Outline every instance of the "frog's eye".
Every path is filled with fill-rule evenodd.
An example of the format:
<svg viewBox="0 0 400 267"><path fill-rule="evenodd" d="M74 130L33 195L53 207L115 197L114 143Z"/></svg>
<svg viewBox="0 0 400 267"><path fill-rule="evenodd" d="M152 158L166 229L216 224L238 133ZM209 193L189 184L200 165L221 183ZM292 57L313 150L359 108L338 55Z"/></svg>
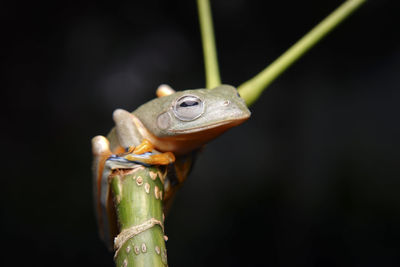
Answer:
<svg viewBox="0 0 400 267"><path fill-rule="evenodd" d="M173 108L174 115L179 119L185 121L190 121L195 119L199 117L204 112L204 108L203 101L199 98L195 96L191 95L185 95L187 96L183 96L176 101Z"/></svg>

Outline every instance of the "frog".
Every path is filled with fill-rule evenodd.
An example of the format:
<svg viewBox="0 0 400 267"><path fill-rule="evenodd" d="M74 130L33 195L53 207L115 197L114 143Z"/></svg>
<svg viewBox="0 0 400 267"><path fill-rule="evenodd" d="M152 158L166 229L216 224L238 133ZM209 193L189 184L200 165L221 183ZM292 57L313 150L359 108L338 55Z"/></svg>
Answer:
<svg viewBox="0 0 400 267"><path fill-rule="evenodd" d="M230 128L237 126L249 119L251 113L235 87L223 84L212 89L191 89L180 91L176 91L167 85L160 85L156 91L157 98L145 103L132 112L117 108L113 113L113 118L115 126L106 137L100 135L92 138L93 166L93 184L98 226L101 239L108 245L117 233L115 212L108 178L113 170L135 168L142 166L165 166L164 191L163 201L165 209L169 209L173 197L178 188L180 188L192 169L195 158L205 144L219 136Z"/></svg>

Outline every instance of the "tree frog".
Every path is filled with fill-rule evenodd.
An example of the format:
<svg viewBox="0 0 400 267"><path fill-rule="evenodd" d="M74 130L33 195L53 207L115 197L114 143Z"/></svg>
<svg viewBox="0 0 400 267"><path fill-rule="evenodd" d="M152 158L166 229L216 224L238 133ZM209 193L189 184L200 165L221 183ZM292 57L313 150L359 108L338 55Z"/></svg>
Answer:
<svg viewBox="0 0 400 267"><path fill-rule="evenodd" d="M115 126L106 137L102 136L97 136L92 139L92 147L94 158L93 171L94 183L94 192L98 222L101 237L108 244L114 232L109 229L115 226L113 208L108 178L113 169L124 168L133 168L139 165L165 165L169 166L164 182L164 206L167 206L173 194L186 178L191 168L193 161L193 155L205 144L230 128L240 124L250 117L250 112L234 86L222 85L211 90L205 89L195 89L176 92L167 85L161 85L156 92L158 97L144 104L131 113L121 109L114 110L113 117Z"/></svg>

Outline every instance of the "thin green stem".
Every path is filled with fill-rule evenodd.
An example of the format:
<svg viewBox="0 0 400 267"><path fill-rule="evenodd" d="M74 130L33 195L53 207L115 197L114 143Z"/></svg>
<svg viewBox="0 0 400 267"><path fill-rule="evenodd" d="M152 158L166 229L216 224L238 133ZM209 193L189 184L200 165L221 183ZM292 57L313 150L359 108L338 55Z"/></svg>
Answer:
<svg viewBox="0 0 400 267"><path fill-rule="evenodd" d="M252 105L266 88L280 75L297 60L316 44L325 36L337 26L367 0L347 0L333 12L290 48L260 73L248 81L239 86L238 90L240 94L245 100L248 106Z"/></svg>
<svg viewBox="0 0 400 267"><path fill-rule="evenodd" d="M211 89L221 84L216 48L214 35L212 18L210 5L209 0L197 0L198 11L199 15L200 26L202 39L204 59L205 66L206 84L206 88Z"/></svg>

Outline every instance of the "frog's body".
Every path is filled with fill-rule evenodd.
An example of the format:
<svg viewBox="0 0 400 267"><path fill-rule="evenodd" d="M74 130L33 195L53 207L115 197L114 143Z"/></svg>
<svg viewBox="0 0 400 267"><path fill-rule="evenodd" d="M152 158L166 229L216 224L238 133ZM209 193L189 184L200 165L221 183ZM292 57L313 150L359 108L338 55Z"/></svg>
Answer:
<svg viewBox="0 0 400 267"><path fill-rule="evenodd" d="M116 222L112 203L110 196L108 178L113 169L122 168L133 168L139 165L167 165L174 162L174 168L169 168L165 182L164 202L168 202L178 186L186 179L193 162L192 154L209 141L215 138L230 128L243 122L249 118L250 112L234 87L226 85L222 85L212 90L198 89L175 92L166 86L159 88L157 93L159 97L144 104L132 113L119 109L114 112L113 116L116 126L107 137L97 136L92 140L94 159L94 190L101 237L108 243L115 234Z"/></svg>

